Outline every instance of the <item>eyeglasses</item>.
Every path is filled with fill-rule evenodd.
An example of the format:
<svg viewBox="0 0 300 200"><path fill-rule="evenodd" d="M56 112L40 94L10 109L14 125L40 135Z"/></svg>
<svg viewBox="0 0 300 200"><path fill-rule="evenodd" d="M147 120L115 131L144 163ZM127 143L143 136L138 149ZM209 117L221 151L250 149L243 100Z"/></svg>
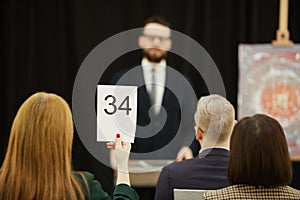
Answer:
<svg viewBox="0 0 300 200"><path fill-rule="evenodd" d="M159 41L159 42L163 42L161 43L165 42L171 38L169 37L163 37L159 36L149 35L144 34L141 36L143 36L148 39L148 40L152 42L156 39L160 40Z"/></svg>

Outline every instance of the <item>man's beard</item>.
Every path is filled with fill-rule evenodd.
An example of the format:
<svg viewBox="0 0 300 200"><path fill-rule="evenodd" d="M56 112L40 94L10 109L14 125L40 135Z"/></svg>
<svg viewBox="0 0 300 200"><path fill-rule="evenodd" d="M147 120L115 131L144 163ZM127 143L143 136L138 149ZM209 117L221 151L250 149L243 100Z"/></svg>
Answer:
<svg viewBox="0 0 300 200"><path fill-rule="evenodd" d="M166 52L159 56L154 56L148 53L147 51L143 50L143 56L147 58L150 62L154 63L158 63L162 61L160 60L166 59L167 55L167 52Z"/></svg>

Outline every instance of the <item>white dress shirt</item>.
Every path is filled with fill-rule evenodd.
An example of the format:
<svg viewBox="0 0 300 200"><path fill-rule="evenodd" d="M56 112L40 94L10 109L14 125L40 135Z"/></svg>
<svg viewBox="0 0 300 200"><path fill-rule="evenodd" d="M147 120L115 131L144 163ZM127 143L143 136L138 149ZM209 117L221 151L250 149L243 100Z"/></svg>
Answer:
<svg viewBox="0 0 300 200"><path fill-rule="evenodd" d="M208 149L216 148L220 149L224 149L229 151L231 150L227 147L221 146L208 146L210 147L201 148L199 152L199 154L205 150Z"/></svg>
<svg viewBox="0 0 300 200"><path fill-rule="evenodd" d="M164 91L165 87L166 75L166 60L163 60L159 63L151 63L145 58L142 59L142 64L144 79L146 86L147 92L150 93L152 92L152 70L154 67L155 71L155 77L156 85L155 83L156 89L156 91L154 103L155 107L154 108L155 114L158 114L160 110L160 108L162 104Z"/></svg>

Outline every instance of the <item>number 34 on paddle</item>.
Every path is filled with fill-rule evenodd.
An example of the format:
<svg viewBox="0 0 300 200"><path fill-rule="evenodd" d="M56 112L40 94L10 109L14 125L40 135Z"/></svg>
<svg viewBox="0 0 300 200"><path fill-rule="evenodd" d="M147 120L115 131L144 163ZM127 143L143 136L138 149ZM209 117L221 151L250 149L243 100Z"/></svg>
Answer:
<svg viewBox="0 0 300 200"><path fill-rule="evenodd" d="M133 143L135 135L136 130L137 112L137 86L126 86L104 85L98 85L97 90L97 141L105 142L110 141L114 141L116 133L118 133L121 135L122 141Z"/></svg>

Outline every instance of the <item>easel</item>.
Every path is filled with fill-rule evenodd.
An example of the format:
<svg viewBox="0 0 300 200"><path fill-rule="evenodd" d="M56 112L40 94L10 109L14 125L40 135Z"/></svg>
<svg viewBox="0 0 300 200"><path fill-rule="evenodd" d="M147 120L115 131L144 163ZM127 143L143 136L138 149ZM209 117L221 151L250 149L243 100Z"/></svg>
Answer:
<svg viewBox="0 0 300 200"><path fill-rule="evenodd" d="M293 42L289 39L290 35L288 28L288 0L280 0L279 20L279 28L276 33L276 40L273 40L272 43L275 46L292 46L293 44Z"/></svg>
<svg viewBox="0 0 300 200"><path fill-rule="evenodd" d="M276 33L276 40L273 40L272 42L273 46L280 47L289 47L293 46L294 42L290 40L290 34L288 28L288 0L280 0L279 20L279 28ZM294 161L300 161L300 156L291 156L291 160Z"/></svg>

